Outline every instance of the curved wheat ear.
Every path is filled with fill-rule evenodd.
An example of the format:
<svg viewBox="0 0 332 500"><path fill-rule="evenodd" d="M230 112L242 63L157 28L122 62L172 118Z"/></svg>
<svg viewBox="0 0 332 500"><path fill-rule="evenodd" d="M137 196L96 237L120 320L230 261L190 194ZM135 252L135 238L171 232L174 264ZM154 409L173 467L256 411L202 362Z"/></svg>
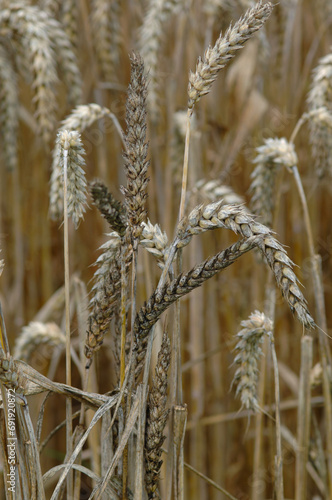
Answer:
<svg viewBox="0 0 332 500"><path fill-rule="evenodd" d="M161 346L158 357L151 389L149 393L148 400L146 420L145 449L145 484L149 499L158 498L157 489L158 480L162 463L161 457L162 451L161 447L165 439L164 432L169 412L166 408L167 398L167 374L170 363L170 342L166 332L164 332Z"/></svg>
<svg viewBox="0 0 332 500"><path fill-rule="evenodd" d="M65 130L73 130L81 133L99 119L111 115L110 110L93 103L86 105L78 105L65 120L63 120L58 133ZM49 214L52 220L60 220L63 212L63 183L62 176L63 174L58 161L59 153L59 145L57 142L53 151L52 171L50 185L50 201Z"/></svg>
<svg viewBox="0 0 332 500"><path fill-rule="evenodd" d="M175 12L180 0L150 0L147 8L147 12L140 31L139 47L144 63L149 75L149 93L147 97L149 115L153 121L157 121L160 108L159 86L160 78L159 80L158 68L160 55L160 51L164 34L164 28L171 16Z"/></svg>
<svg viewBox="0 0 332 500"><path fill-rule="evenodd" d="M318 113L313 120L309 120L310 136L310 142L312 149L312 156L314 160L314 164L317 174L320 178L328 173L332 175L332 128L326 123L326 119L320 121L319 116L325 116ZM332 107L331 103L332 95L331 87L332 83L332 53L320 59L318 64L313 73L313 79L307 100L310 112L322 107L326 109L325 113L332 114Z"/></svg>
<svg viewBox="0 0 332 500"><path fill-rule="evenodd" d="M204 178L196 183L190 194L198 197L198 201L205 203L210 202L214 202L218 200L222 199L224 204L239 204L244 203L244 198L233 191L234 190L230 187L217 180L213 180L207 181Z"/></svg>
<svg viewBox="0 0 332 500"><path fill-rule="evenodd" d="M243 17L227 30L224 36L220 35L213 48L209 47L206 51L203 58L199 58L197 63L195 72L190 72L188 90L188 108L192 109L202 96L210 92L211 86L216 79L219 71L227 64L230 59L234 57L237 50L243 47L243 45L255 32L261 28L271 14L273 6L270 2L265 3L261 0L256 5L248 10Z"/></svg>
<svg viewBox="0 0 332 500"><path fill-rule="evenodd" d="M139 237L142 231L141 224L146 217L145 203L147 198L147 186L148 182L147 171L150 162L147 160L148 144L146 141L146 104L147 84L144 72L144 66L143 61L139 55L133 54L131 58L131 76L126 105L126 118L127 132L125 139L124 165L127 178L127 186L121 190L125 196L125 204L128 216L128 222L134 238Z"/></svg>
<svg viewBox="0 0 332 500"><path fill-rule="evenodd" d="M240 206L232 205L223 205L220 201L215 203L207 205L200 205L193 210L186 219L180 222L178 232L177 247L180 248L188 244L193 236L212 229L219 228L225 228L230 229L243 237L249 237L257 235L263 236L258 246L265 257L270 267L274 274L277 284L286 300L292 312L295 312L301 323L307 328L311 328L316 325L307 308L306 301L302 293L299 288L297 278L292 269L293 265L285 250L281 245L273 236L273 232L268 228L262 224L257 223L253 217Z"/></svg>
<svg viewBox="0 0 332 500"><path fill-rule="evenodd" d="M260 345L263 343L263 336L272 332L273 324L271 320L262 313L256 311L250 315L249 319L241 322L242 330L235 336L239 339L235 348L237 354L234 360L235 364L239 365L234 375L232 383L237 385L236 394L241 399L242 407L256 411L259 409L257 398L258 361L262 353Z"/></svg>
<svg viewBox="0 0 332 500"><path fill-rule="evenodd" d="M0 33L8 37L15 39L19 38L20 45L25 56L29 60L33 74L33 83L35 112L38 128L38 132L46 144L50 141L55 127L56 115L55 117L56 105L54 86L57 81L55 62L55 56L50 39L48 26L44 19L43 13L37 8L21 3L9 4L7 8L1 10L0 15Z"/></svg>
<svg viewBox="0 0 332 500"><path fill-rule="evenodd" d="M86 205L87 185L83 168L85 164L83 156L85 154L79 132L74 131L62 130L58 132L57 143L57 161L62 174L59 180L58 188L60 192L56 193L56 199L51 198L50 203L52 207L57 202L57 213L63 212L63 183L64 161L66 155L68 159L67 166L68 190L67 194L68 216L72 217L75 227L77 227L84 214Z"/></svg>
<svg viewBox="0 0 332 500"><path fill-rule="evenodd" d="M3 142L2 144L5 163L8 169L16 169L18 160L17 154L18 114L18 94L15 71L7 54L3 47L0 47L0 118L1 130L3 137Z"/></svg>
<svg viewBox="0 0 332 500"><path fill-rule="evenodd" d="M20 359L29 363L32 353L41 345L47 345L53 347L60 346L65 346L65 336L60 329L55 323L30 322L28 326L25 326L16 341L13 356L16 359Z"/></svg>
<svg viewBox="0 0 332 500"><path fill-rule="evenodd" d="M114 81L116 74L115 69L119 61L119 52L121 43L120 18L121 4L119 0L92 0L91 20L94 46L104 79L108 81Z"/></svg>
<svg viewBox="0 0 332 500"><path fill-rule="evenodd" d="M94 203L103 216L107 221L111 228L121 236L124 236L127 226L127 221L126 210L120 201L116 200L108 190L105 184L97 179L90 183L90 190Z"/></svg>
<svg viewBox="0 0 332 500"><path fill-rule="evenodd" d="M296 152L293 144L289 143L285 138L277 139L268 138L262 146L255 149L259 153L253 162L257 165L251 175L252 181L250 188L252 195L251 205L253 213L260 216L260 221L269 227L272 226L273 213L274 207L276 177L280 166L283 166L289 169L296 165L298 161Z"/></svg>
<svg viewBox="0 0 332 500"><path fill-rule="evenodd" d="M138 377L143 367L146 351L149 333L152 327L158 320L161 315L169 306L182 297L201 285L205 281L232 264L241 256L260 244L263 236L253 236L239 241L228 248L220 252L213 257L196 266L186 274L180 275L172 281L169 285L165 285L153 293L150 298L140 310L137 314L134 326L135 341L134 348L136 352L136 377Z"/></svg>

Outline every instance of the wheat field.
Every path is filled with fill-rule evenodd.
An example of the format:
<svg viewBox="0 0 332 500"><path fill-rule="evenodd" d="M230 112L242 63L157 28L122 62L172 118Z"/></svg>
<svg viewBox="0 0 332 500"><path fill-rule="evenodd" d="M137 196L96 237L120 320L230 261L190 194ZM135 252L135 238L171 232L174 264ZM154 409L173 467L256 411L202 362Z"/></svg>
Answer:
<svg viewBox="0 0 332 500"><path fill-rule="evenodd" d="M0 499L32 499L319 500L332 499L332 258L332 34L332 6L328 0L281 1L209 0L0 0L0 389Z"/></svg>

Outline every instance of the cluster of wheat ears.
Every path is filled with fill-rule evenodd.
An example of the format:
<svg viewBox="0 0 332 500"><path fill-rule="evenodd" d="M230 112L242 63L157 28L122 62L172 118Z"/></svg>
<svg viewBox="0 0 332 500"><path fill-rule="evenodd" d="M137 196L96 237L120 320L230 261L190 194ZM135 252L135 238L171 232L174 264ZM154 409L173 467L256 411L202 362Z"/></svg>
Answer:
<svg viewBox="0 0 332 500"><path fill-rule="evenodd" d="M200 499L305 500L332 499L332 370L328 318L331 230L332 122L332 55L328 46L332 9L327 0L320 0L314 17L309 2L226 0L154 0L121 2L117 0L0 0L0 131L1 135L0 228L0 330L0 432L1 468L0 499ZM14 434L12 398L15 393ZM298 275L307 287L303 293ZM295 271L290 255L300 267Z"/></svg>

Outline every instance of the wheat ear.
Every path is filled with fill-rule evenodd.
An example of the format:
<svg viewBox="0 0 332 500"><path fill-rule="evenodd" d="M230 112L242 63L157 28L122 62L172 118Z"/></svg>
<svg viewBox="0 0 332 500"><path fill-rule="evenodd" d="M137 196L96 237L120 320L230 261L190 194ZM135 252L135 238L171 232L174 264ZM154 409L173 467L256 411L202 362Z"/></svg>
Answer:
<svg viewBox="0 0 332 500"><path fill-rule="evenodd" d="M26 5L25 3L18 2L9 5L0 11L0 33L6 36L14 39L18 38L24 54L29 61L33 72L33 82L35 113L38 126L38 131L45 143L49 143L53 133L55 124L55 118L56 102L54 88L57 78L55 63L55 55L50 39L48 27L44 19L43 14L38 8Z"/></svg>
<svg viewBox="0 0 332 500"><path fill-rule="evenodd" d="M189 293L194 289L202 285L202 283L230 265L238 258L258 245L262 236L254 237L238 241L227 249L220 252L213 257L196 266L186 274L180 275L172 281L169 285L165 285L157 289L137 314L134 325L135 343L134 348L137 353L137 358L136 377L142 371L148 339L148 335L152 327L158 320L162 313L173 303L183 296Z"/></svg>
<svg viewBox="0 0 332 500"><path fill-rule="evenodd" d="M122 203L115 199L111 193L108 190L105 184L99 180L95 180L90 183L90 190L94 203L102 215L108 223L111 229L117 232L120 236L124 236L127 225L126 211Z"/></svg>
<svg viewBox="0 0 332 500"><path fill-rule="evenodd" d="M150 162L147 159L148 145L146 138L146 106L147 84L146 78L144 74L144 66L142 58L137 54L133 53L131 57L131 78L128 90L126 105L126 118L127 132L125 138L124 166L127 179L127 186L122 188L123 193L125 197L125 206L127 211L128 221L132 236L135 238L139 237L142 231L141 223L146 219L146 212L145 205L147 197L147 187L148 183L147 170Z"/></svg>
<svg viewBox="0 0 332 500"><path fill-rule="evenodd" d="M252 181L250 188L252 195L251 204L253 213L260 216L260 221L268 227L272 227L272 223L275 201L275 189L276 177L279 169L283 166L289 169L297 164L298 159L293 144L288 142L285 138L277 139L268 138L264 142L264 144L256 149L258 153L253 163L257 165L251 175Z"/></svg>
<svg viewBox="0 0 332 500"><path fill-rule="evenodd" d="M146 420L145 451L145 484L149 499L160 498L157 489L160 470L162 464L161 455L162 451L161 447L165 439L164 432L169 412L166 408L167 396L167 375L170 363L170 342L166 332L164 332L161 346L158 357L151 389L149 393L148 400Z"/></svg>
<svg viewBox="0 0 332 500"><path fill-rule="evenodd" d="M310 141L315 169L319 178L327 174L332 175L332 157L331 153L332 149L331 126L326 126L326 120L320 120L320 114L317 114L314 118L309 121L310 135ZM313 73L313 77L310 90L307 99L309 111L314 111L320 108L325 108L326 112L331 115L332 111L331 100L332 68L332 54L328 54L319 60L318 64Z"/></svg>
<svg viewBox="0 0 332 500"><path fill-rule="evenodd" d="M229 60L235 56L237 50L243 47L243 44L257 31L261 28L271 14L273 6L270 2L265 3L261 0L248 10L234 25L229 27L224 36L220 35L213 47L209 47L206 51L203 58L199 58L196 67L196 72L190 72L188 90L188 108L192 109L202 96L210 92L211 86L216 79L219 71L227 64Z"/></svg>
<svg viewBox="0 0 332 500"><path fill-rule="evenodd" d="M3 150L5 162L8 169L16 169L18 160L17 144L18 122L18 97L17 80L13 66L11 61L3 47L0 47L0 67L1 71L0 82L0 119L1 129L3 136Z"/></svg>
<svg viewBox="0 0 332 500"><path fill-rule="evenodd" d="M256 311L250 315L249 319L241 322L242 330L236 336L238 339L235 349L237 354L233 362L239 366L235 372L232 384L236 384L236 396L239 396L243 407L255 411L259 410L259 404L257 398L257 385L259 369L258 368L258 362L262 352L261 346L265 335L272 331L273 325L271 320L262 313Z"/></svg>
<svg viewBox="0 0 332 500"><path fill-rule="evenodd" d="M49 345L53 347L65 345L65 337L59 327L54 323L31 322L28 326L25 326L16 341L13 356L14 358L29 362L29 360L34 351L41 345Z"/></svg>
<svg viewBox="0 0 332 500"><path fill-rule="evenodd" d="M223 205L221 201L207 205L201 205L197 207L180 223L178 231L177 244L179 248L188 244L193 236L212 229L219 228L227 228L244 237L249 237L261 234L262 238L259 242L259 247L274 274L276 281L292 312L296 312L297 317L306 328L311 328L315 326L315 323L309 312L303 295L299 288L297 278L292 269L293 263L280 243L274 238L271 230L262 224L256 222L253 216L251 215L240 206L232 205Z"/></svg>

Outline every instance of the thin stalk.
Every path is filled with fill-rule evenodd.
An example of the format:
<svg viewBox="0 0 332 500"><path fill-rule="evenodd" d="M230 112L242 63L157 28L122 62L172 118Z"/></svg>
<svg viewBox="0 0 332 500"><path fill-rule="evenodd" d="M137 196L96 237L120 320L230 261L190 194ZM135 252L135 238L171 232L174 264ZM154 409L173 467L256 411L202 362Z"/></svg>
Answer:
<svg viewBox="0 0 332 500"><path fill-rule="evenodd" d="M330 388L329 366L331 366L331 355L326 335L327 327L323 286L322 281L320 261L320 256L315 253L315 249L308 208L302 182L296 165L291 169L295 179L300 198L304 215L305 226L307 234L309 250L312 265L311 267L317 316L319 329L318 333L319 347L322 365L323 392L325 403L326 426L327 436L327 455L329 486L329 494L332 499L332 404Z"/></svg>
<svg viewBox="0 0 332 500"><path fill-rule="evenodd" d="M275 488L276 500L284 500L283 475L283 460L282 456L281 435L280 410L280 393L279 382L278 363L275 348L274 339L272 334L269 335L271 347L272 356L274 372L275 398L275 409L276 431L276 444L275 471L276 477L275 484Z"/></svg>
<svg viewBox="0 0 332 500"><path fill-rule="evenodd" d="M311 415L310 392L310 373L312 365L313 351L313 342L312 338L308 336L303 336L301 343L301 361L300 380L299 395L298 418L298 423L297 427L298 431L296 452L297 458L296 463L295 486L295 500L306 500L307 496L307 466L309 445L310 433L310 419Z"/></svg>
<svg viewBox="0 0 332 500"><path fill-rule="evenodd" d="M184 500L184 458L183 449L185 432L187 420L187 409L186 405L177 405L172 407L173 413L172 417L173 431L173 442L174 464L174 500Z"/></svg>
<svg viewBox="0 0 332 500"><path fill-rule="evenodd" d="M185 146L184 159L183 170L182 183L181 196L179 212L179 222L183 218L184 214L186 196L187 188L188 170L189 156L190 131L190 122L192 114L192 110L188 109L187 114L187 122L186 131Z"/></svg>
<svg viewBox="0 0 332 500"><path fill-rule="evenodd" d="M65 320L66 342L66 385L71 386L71 348L70 329L70 283L69 260L69 241L68 218L67 195L67 177L68 155L68 151L66 148L64 151L64 259L65 277L64 275L65 283ZM72 452L72 408L71 399L69 396L66 400L66 441L67 457L71 456ZM67 480L67 495L69 498L72 493L73 483L73 478L72 474L69 474Z"/></svg>
<svg viewBox="0 0 332 500"><path fill-rule="evenodd" d="M126 363L125 362L125 355L126 333L126 310L127 288L127 281L125 260L126 246L125 244L122 244L121 251L121 341L120 364L120 387L121 389L124 380Z"/></svg>

